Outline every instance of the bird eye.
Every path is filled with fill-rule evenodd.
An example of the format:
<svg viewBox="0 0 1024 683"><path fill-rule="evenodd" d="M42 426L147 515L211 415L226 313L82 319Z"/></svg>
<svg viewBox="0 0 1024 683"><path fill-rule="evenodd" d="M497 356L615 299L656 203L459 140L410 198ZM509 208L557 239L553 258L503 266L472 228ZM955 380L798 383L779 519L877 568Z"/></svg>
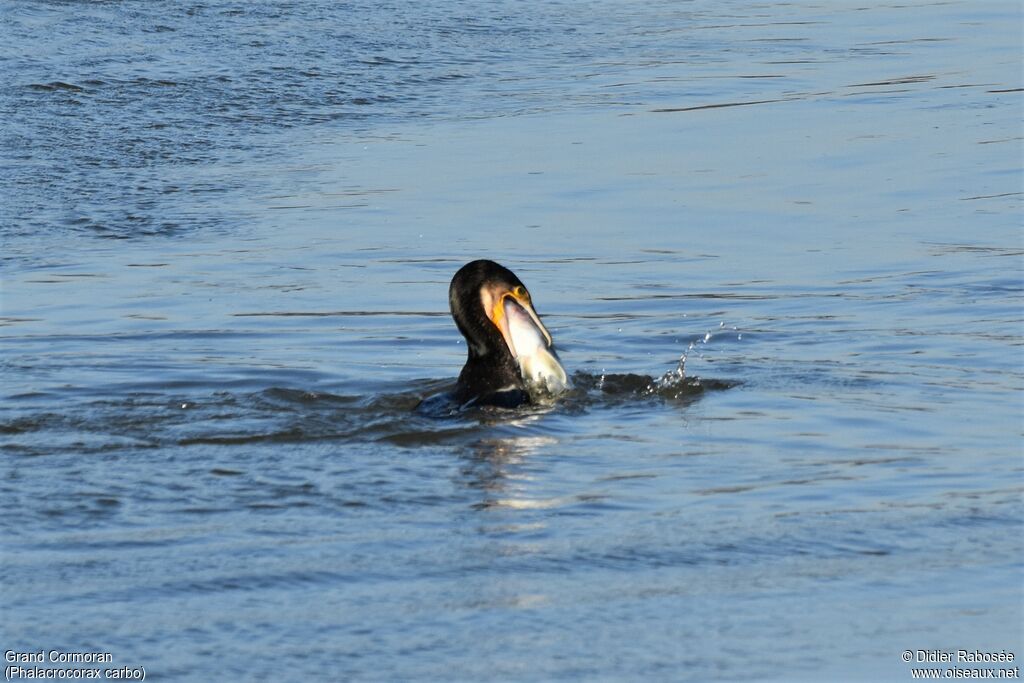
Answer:
<svg viewBox="0 0 1024 683"><path fill-rule="evenodd" d="M519 298L528 298L528 294L524 287L520 286L516 286L512 291L515 296Z"/></svg>

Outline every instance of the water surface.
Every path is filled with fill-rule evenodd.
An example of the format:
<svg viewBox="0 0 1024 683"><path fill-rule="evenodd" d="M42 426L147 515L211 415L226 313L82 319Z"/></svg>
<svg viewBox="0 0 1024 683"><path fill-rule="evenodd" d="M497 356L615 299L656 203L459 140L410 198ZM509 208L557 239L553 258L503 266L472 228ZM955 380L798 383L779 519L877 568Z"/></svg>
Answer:
<svg viewBox="0 0 1024 683"><path fill-rule="evenodd" d="M1020 6L1014 2L765 4L717 2L469 3L383 8L374 3L214 3L7 3L4 7L0 230L3 239L0 569L3 649L103 651L159 680L308 678L312 680L618 680L909 679L903 649L1024 650L1022 567L1021 143ZM451 385L466 350L447 312L447 282L462 263L483 256L504 263L526 282L578 390L552 407L436 418L414 412L418 400Z"/></svg>

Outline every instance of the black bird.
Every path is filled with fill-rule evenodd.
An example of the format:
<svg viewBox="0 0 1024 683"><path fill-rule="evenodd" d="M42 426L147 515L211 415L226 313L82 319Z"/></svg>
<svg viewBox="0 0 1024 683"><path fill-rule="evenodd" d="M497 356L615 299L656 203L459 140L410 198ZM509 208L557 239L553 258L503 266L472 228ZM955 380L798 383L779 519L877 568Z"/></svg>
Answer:
<svg viewBox="0 0 1024 683"><path fill-rule="evenodd" d="M512 271L490 260L476 260L465 265L453 277L449 290L450 309L457 326L467 342L468 357L458 379L453 398L460 405L495 405L513 407L547 395L559 394L569 387L568 378L555 353L551 337L535 310L526 287Z"/></svg>

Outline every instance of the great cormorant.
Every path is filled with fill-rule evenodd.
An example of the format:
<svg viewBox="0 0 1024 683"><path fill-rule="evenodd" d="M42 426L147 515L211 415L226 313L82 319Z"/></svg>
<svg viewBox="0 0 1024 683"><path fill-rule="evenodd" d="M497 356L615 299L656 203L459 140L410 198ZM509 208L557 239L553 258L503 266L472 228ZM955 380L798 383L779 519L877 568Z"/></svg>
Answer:
<svg viewBox="0 0 1024 683"><path fill-rule="evenodd" d="M449 290L450 309L457 326L467 342L468 358L459 376L453 399L461 405L495 405L513 407L541 397L561 393L569 387L568 378L554 350L551 336L535 311L529 292L519 278L510 270L490 260L476 260L465 265L453 277Z"/></svg>

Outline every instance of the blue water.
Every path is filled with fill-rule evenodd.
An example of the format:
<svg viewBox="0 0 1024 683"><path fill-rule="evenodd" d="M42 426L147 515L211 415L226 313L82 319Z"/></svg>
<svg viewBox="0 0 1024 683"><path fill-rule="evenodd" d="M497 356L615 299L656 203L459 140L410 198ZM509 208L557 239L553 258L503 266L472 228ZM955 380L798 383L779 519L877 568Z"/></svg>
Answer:
<svg viewBox="0 0 1024 683"><path fill-rule="evenodd" d="M1021 8L1018 2L825 3L649 2L238 3L11 2L0 5L0 328L0 605L2 650L102 652L159 680L910 680L903 650L1005 650L1024 657L1024 421ZM452 385L466 348L447 312L447 282L463 263L483 256L504 263L527 284L577 388L553 406L436 418L414 411L419 400Z"/></svg>

